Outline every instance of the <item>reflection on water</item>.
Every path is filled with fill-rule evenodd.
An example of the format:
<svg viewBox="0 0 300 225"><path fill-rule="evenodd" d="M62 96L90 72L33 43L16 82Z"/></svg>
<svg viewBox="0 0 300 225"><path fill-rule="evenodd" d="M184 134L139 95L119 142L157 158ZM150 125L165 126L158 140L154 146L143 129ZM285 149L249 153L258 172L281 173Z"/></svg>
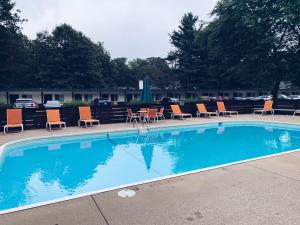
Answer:
<svg viewBox="0 0 300 225"><path fill-rule="evenodd" d="M268 126L268 130L263 124L259 127L251 126L223 126L188 128L162 132L147 133L139 136L135 134L124 137L111 135L110 139L90 137L89 139L79 140L58 141L54 144L45 144L23 148L19 146L5 155L0 170L0 210L54 199L58 198L141 181L222 164L300 148L300 132L296 130L286 130Z"/></svg>

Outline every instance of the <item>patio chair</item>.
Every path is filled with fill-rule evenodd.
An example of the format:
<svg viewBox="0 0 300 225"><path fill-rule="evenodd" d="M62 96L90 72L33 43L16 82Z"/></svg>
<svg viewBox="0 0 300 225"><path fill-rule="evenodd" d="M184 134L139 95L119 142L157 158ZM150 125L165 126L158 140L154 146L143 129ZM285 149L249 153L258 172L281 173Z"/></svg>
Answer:
<svg viewBox="0 0 300 225"><path fill-rule="evenodd" d="M295 115L300 114L300 110L295 110L293 114L293 116L297 116Z"/></svg>
<svg viewBox="0 0 300 225"><path fill-rule="evenodd" d="M175 117L176 116L182 119L182 121L185 117L189 117L192 118L192 114L187 113L183 113L178 105L170 105L172 111L171 118L174 119Z"/></svg>
<svg viewBox="0 0 300 225"><path fill-rule="evenodd" d="M205 106L206 105L202 103L200 104L196 104L198 112L197 110L197 117L201 117L199 116L204 115L206 117L208 116L210 119L211 115L216 115L217 117L218 113L216 112L208 112Z"/></svg>
<svg viewBox="0 0 300 225"><path fill-rule="evenodd" d="M160 108L159 112L157 114L159 120L160 117L161 120L165 120L164 113L164 108L162 108L164 107Z"/></svg>
<svg viewBox="0 0 300 225"><path fill-rule="evenodd" d="M253 114L260 113L262 114L260 115L267 114L265 113L269 112L273 115L274 115L274 111L272 107L273 105L273 101L269 100L267 101L266 102L265 100L264 107L263 109L257 109L253 111Z"/></svg>
<svg viewBox="0 0 300 225"><path fill-rule="evenodd" d="M225 116L229 114L231 116L233 114L234 114L238 115L238 111L227 111L225 106L224 102L220 101L221 102L217 102L218 113L219 117L221 113L223 115Z"/></svg>
<svg viewBox="0 0 300 225"><path fill-rule="evenodd" d="M96 119L93 119L91 115L91 110L89 106L83 106L79 107L80 120L79 118L78 122L78 126L80 126L82 122L83 124L84 122L86 129L89 123L91 126L95 123L97 123L99 127L100 125L100 121Z"/></svg>
<svg viewBox="0 0 300 225"><path fill-rule="evenodd" d="M7 123L4 127L4 134L6 134L8 130L8 128L16 128L20 127L22 132L24 131L24 127L22 121L22 110L20 109L7 109Z"/></svg>
<svg viewBox="0 0 300 225"><path fill-rule="evenodd" d="M53 110L46 110L47 116L46 128L49 128L50 132L52 128L52 125L58 125L60 129L61 129L63 124L65 129L66 127L66 123L62 121L61 122L60 114L59 110L55 109L51 109Z"/></svg>
<svg viewBox="0 0 300 225"><path fill-rule="evenodd" d="M140 117L139 114L135 113L133 113L131 109L127 109L127 112L126 123L128 123L128 120L131 124L132 120L138 121L136 120L141 118Z"/></svg>
<svg viewBox="0 0 300 225"><path fill-rule="evenodd" d="M152 122L157 122L158 120L158 116L157 109L149 109L148 111L148 115L147 119L148 117L148 121L149 123L152 119L154 121Z"/></svg>

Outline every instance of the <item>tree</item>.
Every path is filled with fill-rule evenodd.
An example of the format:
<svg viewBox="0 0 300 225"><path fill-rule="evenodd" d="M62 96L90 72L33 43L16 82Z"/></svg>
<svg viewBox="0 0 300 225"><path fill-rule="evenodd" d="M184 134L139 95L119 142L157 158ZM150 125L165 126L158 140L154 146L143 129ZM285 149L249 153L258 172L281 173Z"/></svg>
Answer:
<svg viewBox="0 0 300 225"><path fill-rule="evenodd" d="M110 82L106 82L108 83L113 87L134 87L137 85L137 81L129 67L127 63L127 59L124 57L120 58L116 58L111 61L113 69L113 71Z"/></svg>
<svg viewBox="0 0 300 225"><path fill-rule="evenodd" d="M104 87L104 76L108 76L111 72L110 57L103 47L101 43L96 44L86 37L80 32L76 31L69 25L64 24L55 28L51 35L47 32L39 33L36 40L33 41L33 45L36 69L34 76L41 87L49 87L49 84L56 88L99 88Z"/></svg>
<svg viewBox="0 0 300 225"><path fill-rule="evenodd" d="M176 73L182 74L182 82L187 89L192 88L192 85L199 84L199 80L201 80L201 74L203 68L202 65L202 59L200 54L199 56L199 47L196 40L198 29L200 29L196 27L197 20L198 22L198 17L193 15L192 13L186 13L183 17L177 30L173 31L173 32L170 36L171 40L170 41L173 46L174 46L175 50L170 52L168 56L168 60L175 62L175 67L178 71Z"/></svg>
<svg viewBox="0 0 300 225"><path fill-rule="evenodd" d="M297 76L294 62L299 54L300 40L300 2L296 0L221 0L217 4L212 13L216 18L210 26L211 32L209 39L210 43L210 55L212 62L215 62L215 66L212 66L214 72L219 74L223 77L229 77L228 81L232 81L239 80L239 84L258 86L272 89L273 96L276 100L281 81L290 80Z"/></svg>
<svg viewBox="0 0 300 225"><path fill-rule="evenodd" d="M152 58L142 59L136 59L129 62L129 66L133 74L133 78L137 85L137 81L140 80L144 79L144 77L148 76L151 80L151 85L154 87L161 88L165 88L171 82L170 78L171 70L167 63L164 59L157 57L150 57Z"/></svg>
<svg viewBox="0 0 300 225"><path fill-rule="evenodd" d="M19 25L26 20L20 18L19 16L20 10L13 11L15 4L8 0L0 0L0 74L1 82L0 87L7 87L18 86L22 85L22 76L27 73L28 67L28 61L29 47L30 43L26 37L21 33L21 29Z"/></svg>

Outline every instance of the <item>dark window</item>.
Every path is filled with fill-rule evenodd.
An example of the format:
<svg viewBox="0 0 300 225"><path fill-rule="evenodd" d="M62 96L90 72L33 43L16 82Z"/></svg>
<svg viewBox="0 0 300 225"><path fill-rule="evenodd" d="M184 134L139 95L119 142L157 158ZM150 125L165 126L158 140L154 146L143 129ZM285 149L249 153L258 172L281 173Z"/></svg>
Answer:
<svg viewBox="0 0 300 225"><path fill-rule="evenodd" d="M111 101L118 101L118 95L116 94L111 94Z"/></svg>
<svg viewBox="0 0 300 225"><path fill-rule="evenodd" d="M18 100L19 96L20 95L14 94L10 95L9 96L9 100L10 104L14 104L16 101L17 98Z"/></svg>
<svg viewBox="0 0 300 225"><path fill-rule="evenodd" d="M107 99L108 100L109 99L109 95L107 94L101 94L101 98L103 99Z"/></svg>
<svg viewBox="0 0 300 225"><path fill-rule="evenodd" d="M27 98L32 99L32 95L22 94L22 98Z"/></svg>
<svg viewBox="0 0 300 225"><path fill-rule="evenodd" d="M44 94L44 103L46 103L48 101L52 101L53 99L52 94Z"/></svg>
<svg viewBox="0 0 300 225"><path fill-rule="evenodd" d="M55 95L55 100L60 102L64 102L64 95L56 94Z"/></svg>
<svg viewBox="0 0 300 225"><path fill-rule="evenodd" d="M92 99L92 95L90 94L84 94L84 101L86 102L90 102Z"/></svg>
<svg viewBox="0 0 300 225"><path fill-rule="evenodd" d="M82 101L82 95L80 94L75 94L74 97L75 101Z"/></svg>
<svg viewBox="0 0 300 225"><path fill-rule="evenodd" d="M127 94L126 97L126 101L129 102L133 99L133 95L131 94Z"/></svg>

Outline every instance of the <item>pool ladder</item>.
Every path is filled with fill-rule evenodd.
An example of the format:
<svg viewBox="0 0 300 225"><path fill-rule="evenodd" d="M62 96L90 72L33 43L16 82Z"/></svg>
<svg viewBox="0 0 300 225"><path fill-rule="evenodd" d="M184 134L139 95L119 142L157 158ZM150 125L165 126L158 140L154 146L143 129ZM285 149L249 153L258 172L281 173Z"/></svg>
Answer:
<svg viewBox="0 0 300 225"><path fill-rule="evenodd" d="M136 127L137 129L138 134L142 133L141 132L141 128L140 130L139 125L136 119L134 119L133 123L133 127ZM143 122L143 124L142 122L143 126L146 126L146 129L149 133L150 130L147 122Z"/></svg>

